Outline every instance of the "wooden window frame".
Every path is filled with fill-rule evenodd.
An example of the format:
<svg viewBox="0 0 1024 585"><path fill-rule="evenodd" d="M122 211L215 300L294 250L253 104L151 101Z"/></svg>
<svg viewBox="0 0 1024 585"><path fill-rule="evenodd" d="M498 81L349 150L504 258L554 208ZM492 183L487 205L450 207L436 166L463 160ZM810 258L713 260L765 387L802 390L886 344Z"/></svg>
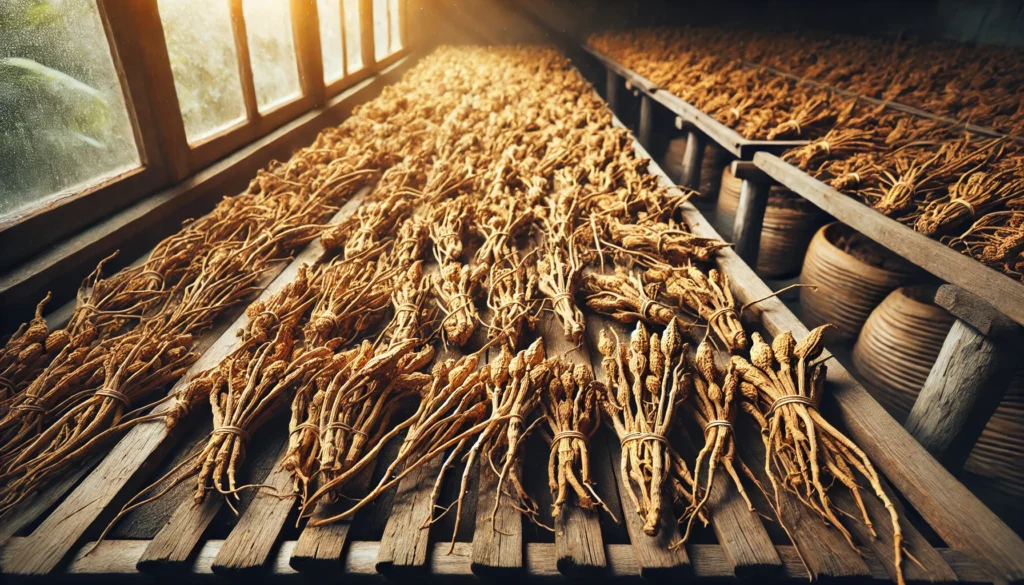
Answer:
<svg viewBox="0 0 1024 585"><path fill-rule="evenodd" d="M316 0L290 0L292 30L300 87L299 96L261 113L257 106L241 0L218 0L230 2L233 31L246 110L245 120L190 144L187 138L156 0L96 0L114 65L120 81L139 156L138 167L17 212L0 220L0 270L7 270L113 213L172 185L186 183L188 178L224 157L261 138L306 113L320 107L345 90L377 74L412 51L406 35L405 0L401 1L400 25L403 48L379 62L374 59L372 24L372 0L360 0L360 38L363 67L350 73L344 36L341 43L346 68L342 77L326 86L324 79ZM341 6L344 35L344 2L337 0Z"/></svg>

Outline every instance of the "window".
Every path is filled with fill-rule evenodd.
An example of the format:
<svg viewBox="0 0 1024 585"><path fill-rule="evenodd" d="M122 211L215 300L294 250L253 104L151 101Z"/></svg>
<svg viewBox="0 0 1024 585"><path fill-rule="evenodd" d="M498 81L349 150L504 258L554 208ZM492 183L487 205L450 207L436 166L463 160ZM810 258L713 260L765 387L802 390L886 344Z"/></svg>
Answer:
<svg viewBox="0 0 1024 585"><path fill-rule="evenodd" d="M373 0L372 8L373 22L374 58L378 61L382 60L389 54L388 47L389 49L388 30L389 26L388 9L388 0Z"/></svg>
<svg viewBox="0 0 1024 585"><path fill-rule="evenodd" d="M344 20L344 34L346 46L347 69L347 73L350 74L357 71L363 67L361 40L361 27L359 6L360 4L359 0L344 0L343 8Z"/></svg>
<svg viewBox="0 0 1024 585"><path fill-rule="evenodd" d="M275 106L299 96L301 92L291 23L290 4L287 0L246 0L242 4L257 104L261 112L271 109Z"/></svg>
<svg viewBox="0 0 1024 585"><path fill-rule="evenodd" d="M388 53L392 54L400 50L402 46L401 24L400 19L401 15L400 0L388 0L389 22L389 38Z"/></svg>
<svg viewBox="0 0 1024 585"><path fill-rule="evenodd" d="M341 78L345 74L344 63L344 43L342 29L342 21L340 0L317 0L317 5L323 69L325 83L331 83Z"/></svg>
<svg viewBox="0 0 1024 585"><path fill-rule="evenodd" d="M163 28L176 91L188 141L196 142L245 120L246 114L228 0L158 0L158 7Z"/></svg>
<svg viewBox="0 0 1024 585"><path fill-rule="evenodd" d="M140 166L140 157L121 84L98 9L94 2L83 0L72 2L41 2L37 0L3 0L0 4L0 223L14 214L53 198L83 189Z"/></svg>

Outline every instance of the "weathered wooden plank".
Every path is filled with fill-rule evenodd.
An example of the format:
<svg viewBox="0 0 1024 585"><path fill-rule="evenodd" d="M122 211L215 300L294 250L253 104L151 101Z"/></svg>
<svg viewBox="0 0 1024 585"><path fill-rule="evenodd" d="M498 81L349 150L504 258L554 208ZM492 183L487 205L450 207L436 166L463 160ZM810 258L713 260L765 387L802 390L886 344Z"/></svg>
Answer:
<svg viewBox="0 0 1024 585"><path fill-rule="evenodd" d="M883 504L869 493L862 499L874 528L874 536L864 523L852 494L846 489L838 487L831 494L833 503L852 516L841 518L845 526L855 537L857 541L870 549L886 575L896 581L895 552L891 520ZM888 485L884 484L884 489L900 515L904 553L902 564L902 571L906 583L952 583L957 581L957 576L939 553L907 519L901 504ZM911 558L916 559L920 564L914 562Z"/></svg>
<svg viewBox="0 0 1024 585"><path fill-rule="evenodd" d="M652 99L645 94L641 98L637 135L639 141L648 148L651 148L651 138L653 134L653 126L654 120Z"/></svg>
<svg viewBox="0 0 1024 585"><path fill-rule="evenodd" d="M94 543L87 543L78 550L69 564L60 574L62 582L96 582L96 577L111 578L133 582L147 582L149 578L136 570L138 558L147 545L145 540L108 540L93 549ZM471 543L456 543L454 550L449 553L449 543L436 543L431 547L430 556L434 575L449 582L480 582L471 572ZM385 578L376 572L375 565L380 542L356 541L351 543L338 574L363 582L385 583ZM554 544L530 543L525 546L524 563L529 580L569 581L557 571ZM719 545L692 545L688 547L693 562L695 577L699 579L732 579L730 567ZM957 551L943 548L938 551L944 561L955 569L957 577L962 583L991 583L995 579L990 566ZM619 580L636 579L640 571L630 545L612 544L607 546L611 578ZM212 574L211 564L223 545L223 540L211 540L204 543L189 574L189 582L206 583L222 583L223 579ZM295 541L283 541L268 568L268 573L277 583L307 583L306 578L289 566L288 560L296 545ZM776 548L785 565L785 577L792 582L805 582L805 574L794 547L781 545ZM871 577L876 581L889 582L888 576L870 551L865 551L866 562L872 569ZM24 538L16 537L15 541L20 545Z"/></svg>
<svg viewBox="0 0 1024 585"><path fill-rule="evenodd" d="M783 564L758 514L748 508L746 503L732 484L732 478L720 468L715 475L715 480L705 507L710 520L711 526L734 573L739 579L768 579L782 575Z"/></svg>
<svg viewBox="0 0 1024 585"><path fill-rule="evenodd" d="M1019 367L1020 348L1008 339L998 340L990 339L968 324L958 319L953 324L904 425L923 447L953 473L959 473L986 425L1004 397L1014 374Z"/></svg>
<svg viewBox="0 0 1024 585"><path fill-rule="evenodd" d="M430 548L429 541L430 525L428 521L434 511L433 487L444 460L444 454L439 454L399 481L391 511L382 538L375 567L381 574L394 575L422 574L426 571ZM454 349L441 349L435 357L435 363L462 355Z"/></svg>
<svg viewBox="0 0 1024 585"><path fill-rule="evenodd" d="M153 574L179 573L187 571L206 531L225 504L225 497L211 491L200 504L194 501L195 481L187 482L163 498L177 498L170 503L175 507L168 518L153 537L139 562L141 571ZM279 464L279 453L288 440L278 424L287 425L282 416L270 422L271 430L260 433L261 440L249 445L238 478L238 485L260 485ZM241 493L233 505L234 509L244 512L256 497L258 490L249 490ZM201 446L206 443L212 424L203 427L197 440ZM138 529L139 520L129 515L122 520L122 524L132 524Z"/></svg>
<svg viewBox="0 0 1024 585"><path fill-rule="evenodd" d="M989 267L893 220L818 180L773 155L760 154L754 158L755 164L788 188L802 196L834 217L919 267L944 280L976 295L1019 324L1024 324L1024 285Z"/></svg>
<svg viewBox="0 0 1024 585"><path fill-rule="evenodd" d="M472 572L484 579L499 579L513 576L523 569L523 515L513 506L506 493L501 494L498 505L495 509L495 498L499 497L497 490L498 478L485 457L478 461L479 484L472 552ZM502 487L504 493L510 488Z"/></svg>
<svg viewBox="0 0 1024 585"><path fill-rule="evenodd" d="M226 576L241 576L261 572L269 560L278 536L295 504L296 496L293 491L293 480L289 471L277 466L263 482L264 486L244 512L213 561L212 569L216 574ZM282 462L288 453L288 442L284 441L277 460Z"/></svg>
<svg viewBox="0 0 1024 585"><path fill-rule="evenodd" d="M134 426L112 449L99 465L28 538L33 544L17 555L8 554L6 550L0 552L3 572L10 574L43 574L52 571L67 555L93 525L105 518L111 518L117 507L144 481L177 441L182 425L170 430L164 422L159 420ZM197 349L203 355L170 390L174 393L204 371L219 364L240 342L235 332L248 322L242 306L228 310L213 329L197 339ZM260 282L264 288L258 299L267 299L291 282L302 265L315 261L324 253L318 240L311 243L288 265L272 268ZM368 189L363 189L347 202L330 221L338 222L351 215L361 203ZM172 406L170 400L155 407L154 412L160 412Z"/></svg>
<svg viewBox="0 0 1024 585"><path fill-rule="evenodd" d="M555 545L557 557L556 564L561 573L576 577L596 576L603 573L607 565L600 524L600 510L585 510L579 507L578 502L572 499L563 506L562 514L554 519L555 537ZM592 369L589 347L585 339L577 345L566 339L562 326L553 313L544 312L537 329L544 342L548 358L562 357L572 364L581 364Z"/></svg>

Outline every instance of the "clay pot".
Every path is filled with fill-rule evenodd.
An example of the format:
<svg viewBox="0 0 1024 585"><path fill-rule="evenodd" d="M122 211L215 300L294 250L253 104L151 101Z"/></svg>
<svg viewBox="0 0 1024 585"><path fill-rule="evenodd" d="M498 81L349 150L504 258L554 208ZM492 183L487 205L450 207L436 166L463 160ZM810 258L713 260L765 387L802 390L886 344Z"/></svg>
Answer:
<svg viewBox="0 0 1024 585"><path fill-rule="evenodd" d="M801 288L800 299L805 323L810 327L831 323L837 327L836 337L852 341L856 338L872 310L891 292L914 281L920 275L915 267L841 223L833 222L821 228L813 237L804 260L800 281L805 284L818 286L817 292L809 288Z"/></svg>
<svg viewBox="0 0 1024 585"><path fill-rule="evenodd" d="M780 186L773 186L771 191L763 222L756 272L762 277L773 278L787 278L799 273L808 246L815 233L828 220L828 215L798 195ZM723 172L717 205L717 215L716 224L722 228L724 237L730 239L743 180L734 178L728 165Z"/></svg>
<svg viewBox="0 0 1024 585"><path fill-rule="evenodd" d="M901 422L906 419L936 359L954 320L950 314L932 302L935 286L926 285L900 288L889 294L871 313L866 321L854 347L852 356L853 362L866 388L886 410Z"/></svg>
<svg viewBox="0 0 1024 585"><path fill-rule="evenodd" d="M965 465L965 471L986 479L995 506L1010 510L1023 510L1024 505L1021 501L1024 496L1024 367L1017 372L1003 399L976 443Z"/></svg>

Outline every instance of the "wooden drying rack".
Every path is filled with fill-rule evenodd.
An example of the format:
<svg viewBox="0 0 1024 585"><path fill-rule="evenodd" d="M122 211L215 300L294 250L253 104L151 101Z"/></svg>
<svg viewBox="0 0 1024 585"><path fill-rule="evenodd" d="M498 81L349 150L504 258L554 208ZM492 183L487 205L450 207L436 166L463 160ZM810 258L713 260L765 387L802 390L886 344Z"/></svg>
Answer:
<svg viewBox="0 0 1024 585"><path fill-rule="evenodd" d="M498 512L501 534L491 531L487 489L477 489L480 499L466 525L442 532L422 528L431 502L432 471L426 466L408 477L365 516L319 528L293 528L295 499L250 493L239 518L217 527L222 498L212 497L194 505L189 489L164 502L165 514L149 519L135 512L94 550L91 542L125 500L205 437L206 428L191 432L185 424L170 432L160 421L134 427L104 456L87 461L2 521L0 540L8 540L0 555L3 573L9 576L36 576L52 581L140 580L177 575L198 581L229 576L264 577L272 582L305 579L307 575L373 580L420 576L439 580L502 577L555 580L584 577L721 579L736 576L806 583L807 574L793 545L777 535L777 527L748 511L731 484L719 478L708 506L714 535L683 548L668 548L680 532L667 514L659 537L647 537L628 497L619 497L618 443L599 437L591 447L592 470L602 494L621 524L569 505L551 538L530 538L525 520L503 500ZM840 365L830 362L823 410L857 442L916 514L902 513L907 549L929 570L904 562L908 582L1004 582L1024 579L1024 542L923 449ZM874 498L866 498L880 536L872 540L856 522L848 526L863 546L857 552L794 498L784 494L780 510L814 579L892 580L892 549L886 512ZM175 386L175 390L228 355L239 342L235 332L246 323L244 308L237 306L197 341L202 357ZM278 466L285 429L271 425L259 433L246 464L252 479L287 493L291 479ZM769 297L771 290L732 249L719 251L717 266L728 274L738 303ZM770 298L749 309L747 325L773 335L789 330L800 340L808 331L778 298ZM592 364L599 380L604 376L587 343L573 348L563 337L556 321L543 319L537 334L545 338L548 354ZM268 298L292 280L300 266L324 254L318 242L313 242L287 266L279 267L262 281L260 298ZM737 426L738 453L757 474L764 450L756 429ZM681 208L685 220L696 235L714 238L719 235L689 202ZM383 526L376 540L359 539L359 533L376 517ZM331 220L337 222L352 214L366 195L364 189ZM539 463L542 475L547 458L527 452L527 481ZM611 324L596 315L588 315L588 336ZM666 187L672 183L653 161L650 168ZM476 480L481 487L494 484L485 467ZM453 529L464 535L450 548L446 540ZM836 490L836 503L844 506L851 497ZM544 506L543 489L533 494ZM635 142L638 155L648 154Z"/></svg>
<svg viewBox="0 0 1024 585"><path fill-rule="evenodd" d="M783 161L777 154L800 144L792 141L749 141L740 149L742 138L736 132L665 91L656 89L653 83L592 48L583 47L607 67L606 91L613 105L623 77L627 87L643 94L638 127L640 136L649 141L653 121L652 102L658 101L677 114L676 127L689 130L680 184L694 188L699 186L704 142L708 137L739 158L732 163L732 174L743 181L733 227L734 250L751 266L756 266L762 225L771 186L780 183L826 212L915 265L950 284L942 287L934 300L957 318L905 425L918 440L951 471L957 474L1010 384L1024 340L1024 284L887 217ZM772 72L910 114L955 122L916 108L857 95L769 68ZM989 136L1006 137L992 130L967 124L966 131Z"/></svg>

